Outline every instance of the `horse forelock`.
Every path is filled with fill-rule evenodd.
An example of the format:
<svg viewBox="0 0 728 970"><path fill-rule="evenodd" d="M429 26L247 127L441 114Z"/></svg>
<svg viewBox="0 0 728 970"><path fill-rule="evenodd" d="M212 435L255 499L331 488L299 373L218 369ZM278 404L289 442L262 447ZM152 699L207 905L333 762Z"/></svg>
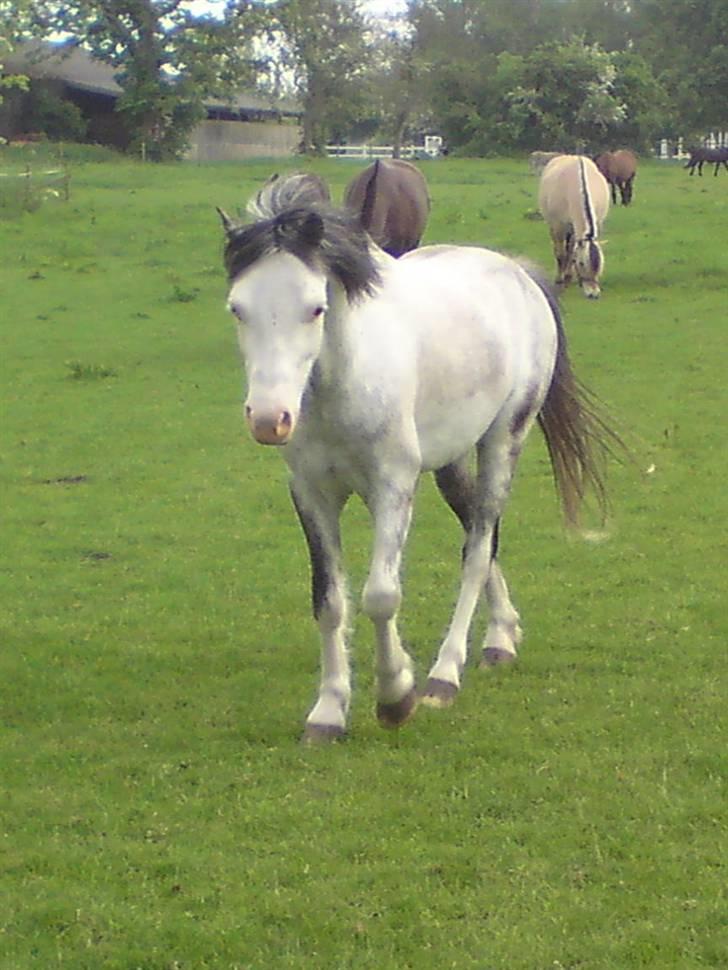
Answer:
<svg viewBox="0 0 728 970"><path fill-rule="evenodd" d="M322 205L286 209L269 218L259 220L251 224L234 227L228 231L224 254L224 261L229 280L233 280L264 256L276 252L288 252L313 269L319 269L331 276L342 285L350 301L370 293L379 280L379 273L370 246L367 234L358 226L354 218L347 212Z"/></svg>
<svg viewBox="0 0 728 970"><path fill-rule="evenodd" d="M601 273L603 266L603 254L598 244L594 240L589 240L589 264L591 269L595 276L597 276Z"/></svg>

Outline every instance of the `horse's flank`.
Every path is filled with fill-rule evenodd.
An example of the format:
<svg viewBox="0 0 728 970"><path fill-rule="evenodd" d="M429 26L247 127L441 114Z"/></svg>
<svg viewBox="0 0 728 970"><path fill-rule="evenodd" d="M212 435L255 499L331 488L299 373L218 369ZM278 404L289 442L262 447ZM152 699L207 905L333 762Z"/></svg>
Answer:
<svg viewBox="0 0 728 970"><path fill-rule="evenodd" d="M358 216L361 225L384 251L397 258L418 246L425 229L430 209L430 201L426 181L420 170L409 162L398 159L379 159L355 176L348 185L344 194L344 205Z"/></svg>

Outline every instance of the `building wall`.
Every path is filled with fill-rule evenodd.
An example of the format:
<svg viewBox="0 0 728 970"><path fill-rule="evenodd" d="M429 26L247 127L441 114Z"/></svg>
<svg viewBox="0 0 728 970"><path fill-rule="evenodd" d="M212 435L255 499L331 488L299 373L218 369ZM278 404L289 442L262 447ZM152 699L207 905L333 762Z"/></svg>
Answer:
<svg viewBox="0 0 728 970"><path fill-rule="evenodd" d="M301 140L301 130L298 124L274 122L254 122L205 120L193 132L189 149L185 158L194 161L226 161L247 159L255 157L287 157L297 153Z"/></svg>

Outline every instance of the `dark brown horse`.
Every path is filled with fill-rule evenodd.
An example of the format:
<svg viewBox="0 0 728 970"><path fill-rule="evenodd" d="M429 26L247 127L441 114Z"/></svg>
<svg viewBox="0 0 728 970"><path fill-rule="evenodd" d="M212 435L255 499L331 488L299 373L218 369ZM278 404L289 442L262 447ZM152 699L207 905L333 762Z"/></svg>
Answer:
<svg viewBox="0 0 728 970"><path fill-rule="evenodd" d="M728 171L728 146L718 148L694 147L689 149L690 153L690 158L686 164L685 167L690 169L690 175L693 175L697 166L699 176L702 176L702 168L704 163L715 164L714 176L717 176L721 163Z"/></svg>
<svg viewBox="0 0 728 970"><path fill-rule="evenodd" d="M344 206L359 216L361 225L381 248L393 256L398 257L418 246L425 228L430 208L430 201L426 181L420 170L410 163L402 160L385 158L378 160L355 176L345 190Z"/></svg>
<svg viewBox="0 0 728 970"><path fill-rule="evenodd" d="M637 164L637 159L633 152L625 149L621 149L614 152L603 152L594 158L595 163L611 187L612 204L617 204L617 189L620 192L622 205L629 205L632 199L633 189L633 182L636 174Z"/></svg>

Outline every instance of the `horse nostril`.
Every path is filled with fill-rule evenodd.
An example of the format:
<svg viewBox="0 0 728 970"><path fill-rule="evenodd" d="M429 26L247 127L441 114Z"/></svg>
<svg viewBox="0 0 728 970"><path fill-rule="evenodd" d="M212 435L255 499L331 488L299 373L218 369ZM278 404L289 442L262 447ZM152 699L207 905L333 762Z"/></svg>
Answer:
<svg viewBox="0 0 728 970"><path fill-rule="evenodd" d="M283 430L290 430L292 423L292 417L290 411L283 411L280 416L279 421L279 427Z"/></svg>

